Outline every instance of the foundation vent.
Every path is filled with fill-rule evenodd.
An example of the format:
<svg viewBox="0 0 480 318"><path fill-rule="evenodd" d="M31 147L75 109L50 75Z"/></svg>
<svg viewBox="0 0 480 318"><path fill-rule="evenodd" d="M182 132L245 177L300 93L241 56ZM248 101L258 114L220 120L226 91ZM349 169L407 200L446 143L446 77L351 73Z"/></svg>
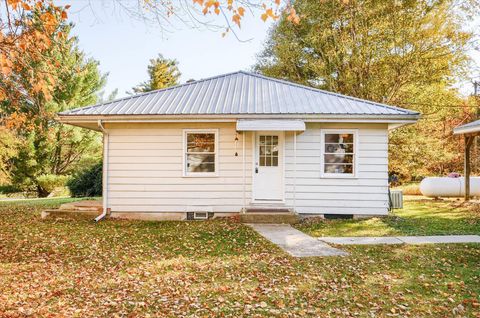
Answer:
<svg viewBox="0 0 480 318"><path fill-rule="evenodd" d="M197 212L187 212L187 220L207 220L211 218L213 218L214 214L213 212L199 211Z"/></svg>

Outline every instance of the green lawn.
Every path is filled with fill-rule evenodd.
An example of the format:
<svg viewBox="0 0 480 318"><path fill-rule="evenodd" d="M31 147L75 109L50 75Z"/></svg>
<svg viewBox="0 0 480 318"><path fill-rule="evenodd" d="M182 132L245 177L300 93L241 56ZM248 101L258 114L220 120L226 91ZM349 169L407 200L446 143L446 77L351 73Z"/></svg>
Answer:
<svg viewBox="0 0 480 318"><path fill-rule="evenodd" d="M314 258L300 259L292 258L260 237L248 227L234 221L220 220L201 222L154 222L107 220L96 224L85 218L40 220L39 215L43 207L63 202L43 200L12 203L0 203L0 317L240 317L354 317L453 317L457 314L463 317L480 317L480 244L469 244L426 246L405 246L341 247L352 254L347 257ZM463 222L461 218L449 222Z"/></svg>
<svg viewBox="0 0 480 318"><path fill-rule="evenodd" d="M319 237L324 236L394 236L417 235L442 235L465 234L480 234L480 207L461 207L459 202L446 201L418 200L410 200L405 202L403 209L394 210L389 216L385 217L355 220L308 220L298 225L297 228L310 235Z"/></svg>

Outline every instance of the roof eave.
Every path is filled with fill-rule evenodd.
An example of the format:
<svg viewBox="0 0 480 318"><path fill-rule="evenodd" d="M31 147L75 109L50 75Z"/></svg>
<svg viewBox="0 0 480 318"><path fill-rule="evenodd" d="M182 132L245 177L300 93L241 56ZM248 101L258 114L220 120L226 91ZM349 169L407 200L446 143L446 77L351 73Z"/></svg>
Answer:
<svg viewBox="0 0 480 318"><path fill-rule="evenodd" d="M381 115L351 114L342 115L328 114L258 114L233 114L231 115L58 115L57 120L63 123L77 125L91 123L96 123L100 120L111 123L115 122L119 123L124 122L203 122L207 121L214 122L234 122L238 119L300 119L309 122L350 122L367 123L406 124L413 124L420 118L420 114L390 115Z"/></svg>
<svg viewBox="0 0 480 318"><path fill-rule="evenodd" d="M453 134L457 135L464 134L476 134L480 133L480 126L474 126L472 127L458 127L453 129Z"/></svg>

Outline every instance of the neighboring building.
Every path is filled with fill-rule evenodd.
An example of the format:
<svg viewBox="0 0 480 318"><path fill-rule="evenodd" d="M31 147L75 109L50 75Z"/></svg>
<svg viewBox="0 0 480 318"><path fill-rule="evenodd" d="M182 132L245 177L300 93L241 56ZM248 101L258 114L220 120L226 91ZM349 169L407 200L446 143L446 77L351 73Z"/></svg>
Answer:
<svg viewBox="0 0 480 318"><path fill-rule="evenodd" d="M187 212L213 212L215 216L241 212L249 208L287 208L303 215L343 214L354 215L387 215L389 206L388 189L388 130L418 121L419 114L408 110L337 94L251 73L236 72L126 98L98 105L76 109L58 114L61 122L104 132L104 207L111 209L111 216L160 219L183 219Z"/></svg>

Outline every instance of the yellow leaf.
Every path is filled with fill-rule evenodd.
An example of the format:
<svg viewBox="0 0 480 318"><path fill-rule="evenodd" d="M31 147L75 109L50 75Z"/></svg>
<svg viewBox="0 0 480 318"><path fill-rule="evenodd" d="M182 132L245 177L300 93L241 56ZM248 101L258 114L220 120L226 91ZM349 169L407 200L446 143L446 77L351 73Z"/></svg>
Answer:
<svg viewBox="0 0 480 318"><path fill-rule="evenodd" d="M17 9L18 5L20 2L20 0L7 0L7 4L9 5L15 10Z"/></svg>
<svg viewBox="0 0 480 318"><path fill-rule="evenodd" d="M214 11L218 16L220 14L220 10L218 7L214 9Z"/></svg>
<svg viewBox="0 0 480 318"><path fill-rule="evenodd" d="M265 23L268 18L268 15L265 13L264 12L261 16L261 18Z"/></svg>
<svg viewBox="0 0 480 318"><path fill-rule="evenodd" d="M241 19L240 15L236 14L235 13L232 17L232 21L240 27L240 21Z"/></svg>
<svg viewBox="0 0 480 318"><path fill-rule="evenodd" d="M243 17L244 15L245 9L243 7L239 7L238 10L238 14Z"/></svg>

